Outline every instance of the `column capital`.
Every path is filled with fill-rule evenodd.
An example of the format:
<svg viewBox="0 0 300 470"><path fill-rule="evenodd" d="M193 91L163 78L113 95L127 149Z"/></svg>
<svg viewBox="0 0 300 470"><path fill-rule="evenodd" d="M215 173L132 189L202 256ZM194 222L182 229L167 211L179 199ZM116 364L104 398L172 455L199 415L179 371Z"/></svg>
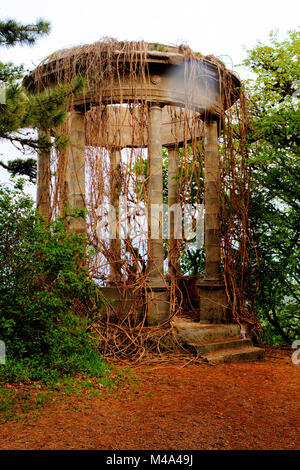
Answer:
<svg viewBox="0 0 300 470"><path fill-rule="evenodd" d="M158 109L162 109L165 105L165 104L158 102L148 102L148 105L149 109L157 108Z"/></svg>
<svg viewBox="0 0 300 470"><path fill-rule="evenodd" d="M220 132L220 116L214 115L210 115L205 119L203 120L205 129L209 128L211 126L216 124L217 128L216 136L218 139Z"/></svg>
<svg viewBox="0 0 300 470"><path fill-rule="evenodd" d="M167 148L167 149L173 151L171 150L176 150L180 148L179 144L177 143L171 143L163 146Z"/></svg>
<svg viewBox="0 0 300 470"><path fill-rule="evenodd" d="M91 105L86 103L85 104L77 105L73 105L73 107L68 111L82 114L85 114L85 112L90 110Z"/></svg>
<svg viewBox="0 0 300 470"><path fill-rule="evenodd" d="M206 112L203 117L202 120L204 123L211 123L217 121L219 121L220 117L220 115L211 113L210 112Z"/></svg>

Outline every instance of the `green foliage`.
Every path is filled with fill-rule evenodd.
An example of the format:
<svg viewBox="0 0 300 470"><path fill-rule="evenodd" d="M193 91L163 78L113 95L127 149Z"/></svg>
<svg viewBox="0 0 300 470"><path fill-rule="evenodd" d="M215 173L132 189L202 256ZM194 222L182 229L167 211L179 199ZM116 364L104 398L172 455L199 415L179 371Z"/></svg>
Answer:
<svg viewBox="0 0 300 470"><path fill-rule="evenodd" d="M204 248L198 249L191 248L187 247L185 251L181 254L180 263L180 268L182 273L187 276L202 274L204 274L205 268L205 261Z"/></svg>
<svg viewBox="0 0 300 470"><path fill-rule="evenodd" d="M266 46L260 43L252 50L248 52L248 57L244 62L256 75L255 80L250 80L248 84L250 96L250 110L252 114L252 127L249 137L251 151L250 156L254 179L252 191L251 219L260 266L260 291L256 304L257 312L271 342L276 343L281 342L290 343L300 335L299 322L300 318L299 251L300 224L299 213L300 194L299 189L300 170L299 159L299 132L300 110L299 104L300 70L299 65L300 37L299 32L291 31L285 41L278 43L276 33L270 34L270 45Z"/></svg>
<svg viewBox="0 0 300 470"><path fill-rule="evenodd" d="M60 85L49 92L48 90L37 95L27 92L18 81L11 80L9 85L6 89L6 102L0 105L1 112L0 119L0 138L6 139L34 149L44 148L50 146L50 140L45 141L45 137L35 138L25 133L13 134L24 128L36 128L45 129L49 128L54 129L62 125L66 117L66 107L71 94L80 91L83 86L83 81L79 77L75 82L69 85ZM58 134L57 139L61 138Z"/></svg>
<svg viewBox="0 0 300 470"><path fill-rule="evenodd" d="M31 25L27 25L21 24L12 19L9 19L5 21L0 21L0 45L8 47L13 46L17 44L26 45L33 45L39 37L49 34L50 30L50 23L44 21L40 19L36 23Z"/></svg>
<svg viewBox="0 0 300 470"><path fill-rule="evenodd" d="M94 282L87 277L87 269L83 263L86 258L86 240L84 236L71 234L67 231L65 220L59 219L48 229L33 208L33 201L23 193L21 184L14 190L4 187L0 187L0 339L6 343L7 362L0 366L2 380L17 381L30 380L55 380L63 374L71 375L78 372L88 375L101 376L107 368L97 352L95 340L88 334L88 328L97 316L102 303L102 297Z"/></svg>
<svg viewBox="0 0 300 470"><path fill-rule="evenodd" d="M32 158L28 158L24 159L19 158L17 159L8 161L7 164L0 162L1 166L8 170L13 176L28 176L30 182L35 183L37 174L37 164L36 160Z"/></svg>
<svg viewBox="0 0 300 470"><path fill-rule="evenodd" d="M24 73L24 68L22 64L18 66L11 63L5 63L0 62L0 81L4 83L13 79L17 80L22 78L22 74Z"/></svg>
<svg viewBox="0 0 300 470"><path fill-rule="evenodd" d="M37 94L29 91L32 85L30 75L24 78L24 66L10 63L5 64L0 61L0 81L5 82L5 99L0 101L0 138L10 141L18 146L23 152L41 149L49 149L53 144L59 148L67 144L66 138L59 133L58 128L65 122L68 102L72 94L83 89L83 80L79 77L69 84L61 85ZM32 25L23 25L12 20L0 21L0 46L13 46L17 44L26 45L33 45L38 38L48 33L50 29L49 23L41 20ZM19 174L29 176L30 181L34 181L36 174L36 162L31 158L25 160L23 165L19 158L6 164L0 160L0 165L6 169L13 175ZM36 128L43 130L51 129L54 136L52 140L44 135L36 136L36 133L25 131L29 128L32 129Z"/></svg>

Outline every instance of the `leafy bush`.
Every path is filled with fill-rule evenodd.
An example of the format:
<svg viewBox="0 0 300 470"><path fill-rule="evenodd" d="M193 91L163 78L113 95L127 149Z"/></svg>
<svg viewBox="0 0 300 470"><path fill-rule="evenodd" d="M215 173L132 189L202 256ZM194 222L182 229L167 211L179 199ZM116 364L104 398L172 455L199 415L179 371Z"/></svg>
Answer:
<svg viewBox="0 0 300 470"><path fill-rule="evenodd" d="M39 380L55 380L62 375L70 375L78 372L88 375L99 376L104 374L106 369L105 363L98 353L95 340L88 332L88 327L95 318L102 303L101 294L92 280L88 278L84 261L86 257L86 236L68 233L65 220L59 219L48 228L36 212L31 198L24 194L21 182L13 189L0 186L0 338L6 345L6 364L0 366L2 380L10 381Z"/></svg>
<svg viewBox="0 0 300 470"><path fill-rule="evenodd" d="M260 264L260 290L256 302L256 312L266 332L266 339L273 344L290 344L300 337L300 284L299 280L300 236L300 203L299 180L300 176L299 153L299 121L300 113L299 90L300 71L299 67L300 33L296 31L289 31L286 41L278 42L276 32L270 33L270 45L264 45L259 42L252 50L248 51L248 57L243 63L255 73L255 78L249 82L250 108L252 119L249 135L250 151L250 159L253 175L250 214L255 244Z"/></svg>

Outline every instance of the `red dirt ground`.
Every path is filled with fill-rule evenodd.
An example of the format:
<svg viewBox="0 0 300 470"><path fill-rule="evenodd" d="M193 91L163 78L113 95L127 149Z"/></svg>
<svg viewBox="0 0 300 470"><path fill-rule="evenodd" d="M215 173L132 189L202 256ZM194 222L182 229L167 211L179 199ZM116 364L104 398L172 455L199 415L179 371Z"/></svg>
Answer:
<svg viewBox="0 0 300 470"><path fill-rule="evenodd" d="M104 449L108 450L143 449L158 450L235 449L300 449L299 428L300 365L294 365L291 361L291 351L269 349L265 362L227 364L212 366L205 364L191 364L184 366L175 360L159 365L144 364L132 367L133 372L142 379L135 389L123 386L119 394L96 397L87 409L71 395L56 403L41 410L38 420L30 419L26 423L10 421L0 426L0 449Z"/></svg>

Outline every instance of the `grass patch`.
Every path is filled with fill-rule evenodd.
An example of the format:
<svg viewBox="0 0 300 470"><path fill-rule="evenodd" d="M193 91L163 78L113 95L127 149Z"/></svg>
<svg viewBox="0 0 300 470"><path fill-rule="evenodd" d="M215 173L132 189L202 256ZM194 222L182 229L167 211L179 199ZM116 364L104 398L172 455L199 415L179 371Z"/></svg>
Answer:
<svg viewBox="0 0 300 470"><path fill-rule="evenodd" d="M49 408L54 406L64 400L67 406L70 411L76 411L81 408L89 408L94 400L98 398L104 399L108 396L114 395L116 398L124 393L136 393L141 379L133 373L129 367L123 367L111 366L107 375L100 377L89 377L83 376L65 377L46 385L42 382L35 382L24 384L6 384L0 388L0 423L4 423L10 420L17 421L26 421L33 418L38 419L39 415L44 408ZM76 399L76 403L72 402L68 403L68 397L72 397Z"/></svg>

